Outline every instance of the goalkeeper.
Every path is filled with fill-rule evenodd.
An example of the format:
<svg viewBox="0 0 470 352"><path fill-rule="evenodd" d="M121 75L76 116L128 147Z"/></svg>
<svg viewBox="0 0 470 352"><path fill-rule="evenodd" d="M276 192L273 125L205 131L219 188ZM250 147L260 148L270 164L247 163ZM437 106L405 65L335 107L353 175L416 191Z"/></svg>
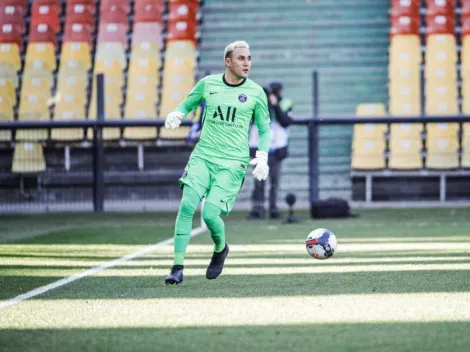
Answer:
<svg viewBox="0 0 470 352"><path fill-rule="evenodd" d="M186 115L197 108L201 102L205 100L205 107L200 138L192 153L179 183L183 189L183 193L175 225L174 240L174 264L165 280L165 284L180 284L183 280L184 257L190 238L193 217L201 200L206 198L202 216L210 232L214 245L214 251L206 273L207 279L216 279L222 271L225 259L230 251L226 242L224 223L220 215L229 215L244 180L248 164L254 165L253 176L259 181L267 179L269 173L268 156L270 137L270 119L266 95L261 87L248 78L251 65L251 56L248 43L241 41L237 41L230 44L225 48L224 57L226 70L224 74L209 75L199 81L187 97L166 117L165 128L176 129ZM250 126L253 121L257 126L259 134L259 146L254 159L249 163L249 152L248 135Z"/></svg>

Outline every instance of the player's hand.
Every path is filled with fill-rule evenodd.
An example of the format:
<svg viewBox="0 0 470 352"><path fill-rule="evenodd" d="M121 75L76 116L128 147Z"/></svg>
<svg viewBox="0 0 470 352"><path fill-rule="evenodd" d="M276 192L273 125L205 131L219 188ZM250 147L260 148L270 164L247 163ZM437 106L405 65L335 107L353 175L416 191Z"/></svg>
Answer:
<svg viewBox="0 0 470 352"><path fill-rule="evenodd" d="M179 127L183 118L183 114L179 112L173 112L169 113L165 121L165 128L170 129L174 129Z"/></svg>
<svg viewBox="0 0 470 352"><path fill-rule="evenodd" d="M258 151L256 151L256 155L254 159L250 162L250 164L255 166L254 170L253 170L252 174L257 181L262 181L267 179L269 172L269 167L267 163L268 159L268 156L266 152Z"/></svg>

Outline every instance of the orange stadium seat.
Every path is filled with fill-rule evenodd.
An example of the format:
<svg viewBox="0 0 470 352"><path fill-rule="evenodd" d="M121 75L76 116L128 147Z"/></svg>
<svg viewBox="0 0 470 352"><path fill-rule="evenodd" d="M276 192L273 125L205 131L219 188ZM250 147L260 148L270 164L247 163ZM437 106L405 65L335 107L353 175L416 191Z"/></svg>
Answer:
<svg viewBox="0 0 470 352"><path fill-rule="evenodd" d="M101 0L100 14L103 15L104 12L107 12L112 11L110 12L119 11L124 11L127 15L130 11L130 1L128 0Z"/></svg>
<svg viewBox="0 0 470 352"><path fill-rule="evenodd" d="M12 6L8 5L0 4L0 22L3 26L3 24L11 24L19 28L22 34L26 30L24 15L25 17L25 8L20 6Z"/></svg>
<svg viewBox="0 0 470 352"><path fill-rule="evenodd" d="M419 13L421 0L391 0L391 7L390 16L395 17L406 16L414 18L419 18Z"/></svg>
<svg viewBox="0 0 470 352"><path fill-rule="evenodd" d="M177 2L172 2L169 4L168 15L168 20L177 22L180 21L193 22L197 21L197 17L199 6L198 2L184 1L179 1Z"/></svg>
<svg viewBox="0 0 470 352"><path fill-rule="evenodd" d="M461 19L470 17L470 0L461 0L461 16L463 18Z"/></svg>
<svg viewBox="0 0 470 352"><path fill-rule="evenodd" d="M157 22L162 23L163 2L156 2L152 0L142 0L140 1L136 1L134 6L135 16L134 23L148 22Z"/></svg>
<svg viewBox="0 0 470 352"><path fill-rule="evenodd" d="M409 16L402 16L398 17L392 17L391 20L390 36L408 34L419 35L420 31L419 30L420 23L419 19L416 19Z"/></svg>
<svg viewBox="0 0 470 352"><path fill-rule="evenodd" d="M102 12L100 16L100 24L113 23L117 23L126 25L126 32L129 24L127 12L126 14L122 8L118 7L117 6L115 11L111 11Z"/></svg>
<svg viewBox="0 0 470 352"><path fill-rule="evenodd" d="M449 17L442 15L427 15L426 18L427 23L426 32L427 35L440 34L455 34L455 16Z"/></svg>
<svg viewBox="0 0 470 352"><path fill-rule="evenodd" d="M189 40L196 41L197 26L197 22L177 21L170 21L168 24L168 34L167 39L168 41L179 40Z"/></svg>
<svg viewBox="0 0 470 352"><path fill-rule="evenodd" d="M66 24L80 23L88 26L94 28L95 21L94 16L95 9L92 5L84 3L85 4L77 4L72 5L68 3L66 14Z"/></svg>
<svg viewBox="0 0 470 352"><path fill-rule="evenodd" d="M40 5L34 1L32 8L31 21L31 26L36 26L42 24L47 24L52 27L55 33L59 33L60 29L60 7L52 5Z"/></svg>

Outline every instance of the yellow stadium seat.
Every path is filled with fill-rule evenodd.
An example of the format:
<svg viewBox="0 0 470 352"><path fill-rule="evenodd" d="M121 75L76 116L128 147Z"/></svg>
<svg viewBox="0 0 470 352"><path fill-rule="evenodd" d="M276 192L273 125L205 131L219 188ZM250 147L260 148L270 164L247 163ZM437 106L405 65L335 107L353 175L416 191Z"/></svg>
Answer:
<svg viewBox="0 0 470 352"><path fill-rule="evenodd" d="M121 111L122 93L118 96L112 94L105 94L105 120L121 120ZM103 140L118 140L121 136L120 128L103 128ZM92 97L89 107L88 112L88 119L96 119L97 115L97 111L96 98ZM88 135L88 139L93 139L93 130L89 129Z"/></svg>
<svg viewBox="0 0 470 352"><path fill-rule="evenodd" d="M133 44L131 54L131 60L137 60L142 58L151 60L155 62L158 67L162 66L161 65L161 58L160 49L158 44L149 42L142 42Z"/></svg>
<svg viewBox="0 0 470 352"><path fill-rule="evenodd" d="M455 65L457 61L457 48L455 35L447 34L437 34L435 35L428 35L426 43L426 49L425 56L426 64L434 64L434 62L438 62L445 61Z"/></svg>
<svg viewBox="0 0 470 352"><path fill-rule="evenodd" d="M451 99L445 100L447 99L437 100L427 99L426 102L426 110L425 110L428 115L455 115L459 114L458 103L456 99L451 100Z"/></svg>
<svg viewBox="0 0 470 352"><path fill-rule="evenodd" d="M420 123L393 123L390 127L390 132L391 138L408 139L421 139L423 129L423 125Z"/></svg>
<svg viewBox="0 0 470 352"><path fill-rule="evenodd" d="M85 104L87 100L86 84L84 80L73 76L69 76L67 77L63 76L59 78L56 96L56 101L60 101L61 99L65 99L66 96L71 95L74 97L73 100L79 100Z"/></svg>
<svg viewBox="0 0 470 352"><path fill-rule="evenodd" d="M175 108L185 97L192 89L195 84L195 79L193 75L168 74L164 76L162 91L162 101L161 105L160 116L165 116Z"/></svg>
<svg viewBox="0 0 470 352"><path fill-rule="evenodd" d="M35 173L39 173L44 172L46 168L44 155L43 148L40 144L36 143L18 143L15 147L13 156L12 171L14 173L24 174Z"/></svg>
<svg viewBox="0 0 470 352"><path fill-rule="evenodd" d="M427 147L426 167L432 169L453 169L459 167L459 160L458 151L459 147L456 135L454 138L446 137L431 138L427 138L426 148Z"/></svg>
<svg viewBox="0 0 470 352"><path fill-rule="evenodd" d="M380 103L362 103L356 106L356 116L382 116L386 114L386 112L384 104Z"/></svg>
<svg viewBox="0 0 470 352"><path fill-rule="evenodd" d="M121 67L120 63L116 60L108 60L110 59L103 60L97 59L95 63L94 72L95 75L99 73L102 73L106 75L113 75L117 76L122 75L123 68Z"/></svg>
<svg viewBox="0 0 470 352"><path fill-rule="evenodd" d="M12 105L16 105L17 101L15 88L12 82L9 80L2 78L0 78L0 97L1 97L5 100L6 100L10 101Z"/></svg>
<svg viewBox="0 0 470 352"><path fill-rule="evenodd" d="M125 115L126 119L155 119L156 115L156 107L154 98L150 92L149 96L142 92L128 93L125 111ZM128 127L124 129L124 138L131 140L143 140L156 139L157 135L157 129L154 127Z"/></svg>
<svg viewBox="0 0 470 352"><path fill-rule="evenodd" d="M116 42L107 42L98 44L95 56L95 60L104 61L108 61L117 62L122 70L127 67L127 62L126 57L125 50L124 46L120 43Z"/></svg>
<svg viewBox="0 0 470 352"><path fill-rule="evenodd" d="M46 96L30 95L23 96L20 102L19 113L18 117L20 121L50 121L50 113L48 104L48 100ZM17 131L16 136L16 140L29 141L45 140L48 136L48 133L46 129L22 129Z"/></svg>
<svg viewBox="0 0 470 352"><path fill-rule="evenodd" d="M48 89L52 88L53 84L54 84L54 80L52 72L47 69L41 68L27 68L24 70L23 77L23 82L26 81L36 78L47 81L50 88Z"/></svg>
<svg viewBox="0 0 470 352"><path fill-rule="evenodd" d="M390 48L390 52L398 55L401 53L412 53L413 56L419 57L421 54L421 47L420 38L415 35L399 35L391 37Z"/></svg>
<svg viewBox="0 0 470 352"><path fill-rule="evenodd" d="M426 85L430 82L441 85L449 85L456 84L457 72L455 64L443 63L438 65L436 64L431 65L431 64L425 66L424 74L426 79Z"/></svg>
<svg viewBox="0 0 470 352"><path fill-rule="evenodd" d="M462 128L463 126L462 135L462 155L461 166L465 168L470 168L470 123L463 123Z"/></svg>
<svg viewBox="0 0 470 352"><path fill-rule="evenodd" d="M4 99L1 95L0 98L0 121L6 122L14 120L13 119L13 106L10 100ZM0 130L0 141L4 141L3 142L12 140L11 139L12 135L10 130Z"/></svg>
<svg viewBox="0 0 470 352"><path fill-rule="evenodd" d="M17 88L19 83L18 76L18 75L13 65L6 63L0 63L0 79L3 79L11 82L15 88Z"/></svg>
<svg viewBox="0 0 470 352"><path fill-rule="evenodd" d="M25 78L22 85L21 90L21 98L28 96L37 96L46 101L51 97L50 82L46 79L34 77L35 78Z"/></svg>
<svg viewBox="0 0 470 352"><path fill-rule="evenodd" d="M421 91L419 87L413 87L402 85L400 86L391 84L389 90L389 96L390 100L397 100L403 103L408 103L419 104L421 97Z"/></svg>
<svg viewBox="0 0 470 352"><path fill-rule="evenodd" d="M391 136L389 144L389 163L388 165L390 169L404 170L413 169L418 169L422 168L422 160L421 151L422 145L420 139L412 138L407 139L405 138L395 138L391 132Z"/></svg>
<svg viewBox="0 0 470 352"><path fill-rule="evenodd" d="M88 43L82 42L69 42L63 44L62 52L61 57L61 68L64 63L66 64L70 62L78 62L82 65L89 70L91 67L91 58L90 49Z"/></svg>
<svg viewBox="0 0 470 352"><path fill-rule="evenodd" d="M85 106L82 101L80 101L81 98L75 100L74 97L67 97L67 99L62 100L56 104L55 109L54 120L59 121L66 121L85 120L86 113L85 112ZM60 128L56 128L51 130L51 137L53 140L68 141L78 141L84 139L84 128L66 128L62 129Z"/></svg>
<svg viewBox="0 0 470 352"><path fill-rule="evenodd" d="M158 79L159 77L159 69L160 65L153 60L146 58L136 58L131 60L129 70L129 76L139 76L146 75L150 77L154 77Z"/></svg>
<svg viewBox="0 0 470 352"><path fill-rule="evenodd" d="M56 66L55 49L53 43L30 43L28 46L26 55L25 64L26 67L43 68L47 69L51 71L56 71Z"/></svg>
<svg viewBox="0 0 470 352"><path fill-rule="evenodd" d="M0 44L0 63L4 63L11 64L14 68L16 71L20 71L21 67L21 61L20 52L19 48L17 44L9 43L4 43Z"/></svg>
<svg viewBox="0 0 470 352"><path fill-rule="evenodd" d="M195 71L197 63L197 55L195 47L193 41L172 41L168 43L165 55L164 73L178 73L193 74Z"/></svg>

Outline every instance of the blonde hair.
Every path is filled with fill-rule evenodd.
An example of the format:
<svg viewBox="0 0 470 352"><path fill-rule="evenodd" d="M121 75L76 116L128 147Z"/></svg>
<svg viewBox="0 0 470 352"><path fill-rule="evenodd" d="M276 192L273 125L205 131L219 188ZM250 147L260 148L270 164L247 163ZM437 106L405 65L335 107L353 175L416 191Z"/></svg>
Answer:
<svg viewBox="0 0 470 352"><path fill-rule="evenodd" d="M249 49L249 46L247 42L245 41L236 41L227 45L224 51L224 59L228 57L234 49L239 48L244 48Z"/></svg>

